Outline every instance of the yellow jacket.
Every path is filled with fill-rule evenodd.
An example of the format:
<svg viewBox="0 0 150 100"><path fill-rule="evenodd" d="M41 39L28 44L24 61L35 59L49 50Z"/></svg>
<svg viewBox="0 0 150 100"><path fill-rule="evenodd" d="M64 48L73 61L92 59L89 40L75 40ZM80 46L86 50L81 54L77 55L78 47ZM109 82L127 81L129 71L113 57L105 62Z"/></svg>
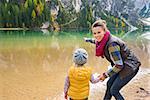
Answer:
<svg viewBox="0 0 150 100"><path fill-rule="evenodd" d="M89 95L89 80L90 82L92 72L90 67L80 66L82 67L74 67L72 66L69 70L69 74L70 86L68 90L68 94L70 98L71 97L73 99L84 99L88 97Z"/></svg>

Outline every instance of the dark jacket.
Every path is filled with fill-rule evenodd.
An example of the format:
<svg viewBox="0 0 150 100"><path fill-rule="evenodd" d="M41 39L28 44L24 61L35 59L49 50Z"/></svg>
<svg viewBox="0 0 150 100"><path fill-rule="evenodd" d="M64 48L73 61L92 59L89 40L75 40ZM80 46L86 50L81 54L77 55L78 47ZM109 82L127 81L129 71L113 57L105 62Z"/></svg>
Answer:
<svg viewBox="0 0 150 100"><path fill-rule="evenodd" d="M108 40L104 49L104 55L105 57L111 64L113 66L115 65L110 57L109 53L108 48L111 43L115 43L119 45L120 47L120 51L123 62L123 67L124 65L123 69L119 72L119 74L121 77L122 78L123 78L129 75L137 70L141 64L141 63L131 50L130 50L122 40L114 36L111 36L111 34Z"/></svg>

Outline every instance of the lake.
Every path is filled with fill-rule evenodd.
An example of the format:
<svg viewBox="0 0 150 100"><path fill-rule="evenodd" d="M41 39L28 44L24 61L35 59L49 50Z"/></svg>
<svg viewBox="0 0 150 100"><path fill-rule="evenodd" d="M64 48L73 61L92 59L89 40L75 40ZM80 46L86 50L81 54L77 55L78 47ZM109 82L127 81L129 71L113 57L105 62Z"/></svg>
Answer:
<svg viewBox="0 0 150 100"><path fill-rule="evenodd" d="M101 58L95 57L95 46L91 44L84 42L83 37L92 37L91 32L77 32L73 31L69 32L49 32L46 30L41 31L0 31L0 89L0 100L60 100L59 96L61 96L63 92L64 80L66 75L69 68L72 64L72 52L77 48L84 48L88 51L89 57L87 65L93 67L93 72L102 73L107 70L107 66L110 64L106 60ZM138 30L127 34L123 31L116 31L111 30L112 34L117 36L123 39L127 44L141 60L143 68L150 68L150 31L148 30L142 31L144 30Z"/></svg>

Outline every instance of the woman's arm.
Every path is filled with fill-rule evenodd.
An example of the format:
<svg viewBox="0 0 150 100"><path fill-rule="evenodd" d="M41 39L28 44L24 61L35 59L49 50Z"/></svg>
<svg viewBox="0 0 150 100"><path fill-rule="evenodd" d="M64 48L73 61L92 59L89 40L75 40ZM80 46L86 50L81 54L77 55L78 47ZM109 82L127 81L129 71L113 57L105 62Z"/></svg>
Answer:
<svg viewBox="0 0 150 100"><path fill-rule="evenodd" d="M109 77L115 74L116 73L117 73L122 70L124 66L123 67L123 62L120 51L120 46L118 44L114 43L110 44L108 48L111 59L115 65L104 74L106 77L110 76Z"/></svg>

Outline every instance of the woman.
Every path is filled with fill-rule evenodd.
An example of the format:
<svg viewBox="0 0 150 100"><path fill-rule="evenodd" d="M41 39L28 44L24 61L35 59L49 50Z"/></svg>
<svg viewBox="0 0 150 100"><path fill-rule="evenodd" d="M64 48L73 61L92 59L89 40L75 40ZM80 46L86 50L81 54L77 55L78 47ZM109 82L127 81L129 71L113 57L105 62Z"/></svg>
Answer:
<svg viewBox="0 0 150 100"><path fill-rule="evenodd" d="M93 39L85 38L86 42L88 42L96 44L96 56L104 58L105 57L111 64L112 68L105 72L100 76L100 80L104 81L107 77L111 77L110 78L107 83L107 89L104 98L104 100L110 100L113 95L117 100L124 100L124 97L119 93L120 89L126 85L137 73L141 64L139 60L137 58L133 53L126 45L122 40L114 36L112 36L107 28L105 20L98 20L92 24L92 32L95 39Z"/></svg>

